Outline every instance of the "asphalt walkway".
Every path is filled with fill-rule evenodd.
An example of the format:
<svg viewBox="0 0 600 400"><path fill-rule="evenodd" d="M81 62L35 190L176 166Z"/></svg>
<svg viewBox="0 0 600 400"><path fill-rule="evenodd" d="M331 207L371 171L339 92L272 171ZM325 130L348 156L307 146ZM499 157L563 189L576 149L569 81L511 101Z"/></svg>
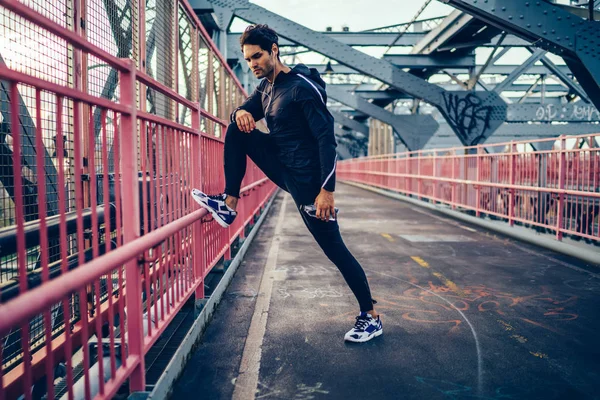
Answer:
<svg viewBox="0 0 600 400"><path fill-rule="evenodd" d="M383 315L384 335L364 344L345 343L342 335L352 327L359 306L334 265L327 260L308 233L287 193L280 193L203 337L177 384L172 398L239 399L558 399L600 399L600 348L597 336L600 329L600 269L549 251L508 239L421 208L340 183L336 195L341 230L346 243L366 271L379 312Z"/></svg>

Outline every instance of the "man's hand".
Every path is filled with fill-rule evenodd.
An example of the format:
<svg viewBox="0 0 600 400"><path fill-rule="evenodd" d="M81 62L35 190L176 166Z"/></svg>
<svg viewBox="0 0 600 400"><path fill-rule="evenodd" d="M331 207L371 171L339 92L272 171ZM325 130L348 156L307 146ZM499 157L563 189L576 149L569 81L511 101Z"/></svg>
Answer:
<svg viewBox="0 0 600 400"><path fill-rule="evenodd" d="M334 203L334 197L333 192L330 192L322 188L319 194L316 198L314 204L316 208L316 217L324 221L328 221L330 216L335 216Z"/></svg>
<svg viewBox="0 0 600 400"><path fill-rule="evenodd" d="M256 128L256 123L254 119L250 113L241 109L236 112L235 116L235 120L238 127L242 132L249 133Z"/></svg>

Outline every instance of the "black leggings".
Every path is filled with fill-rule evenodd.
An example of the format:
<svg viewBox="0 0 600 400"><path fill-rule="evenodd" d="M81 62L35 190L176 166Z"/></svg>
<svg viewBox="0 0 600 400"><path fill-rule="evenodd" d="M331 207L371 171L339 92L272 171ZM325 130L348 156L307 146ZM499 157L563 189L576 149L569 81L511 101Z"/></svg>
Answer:
<svg viewBox="0 0 600 400"><path fill-rule="evenodd" d="M309 216L304 212L300 210L301 206L313 203L320 190L320 186L318 180L309 187L301 186L289 170L282 165L277 156L277 150L270 136L255 129L248 134L241 132L235 123L229 125L225 139L224 159L226 183L225 194L239 198L240 186L246 170L246 156L250 157L253 162L264 172L267 177L281 188L291 194L299 210L305 224L325 254L338 268L358 301L361 311L370 311L376 302L372 298L368 282L364 270L345 245L340 233L338 222L327 222ZM312 200L306 201L307 192Z"/></svg>

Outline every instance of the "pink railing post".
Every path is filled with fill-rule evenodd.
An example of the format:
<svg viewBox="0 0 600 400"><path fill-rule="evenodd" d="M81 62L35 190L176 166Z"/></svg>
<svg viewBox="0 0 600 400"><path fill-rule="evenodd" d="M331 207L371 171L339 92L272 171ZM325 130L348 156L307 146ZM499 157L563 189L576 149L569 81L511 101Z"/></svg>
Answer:
<svg viewBox="0 0 600 400"><path fill-rule="evenodd" d="M556 238L557 240L561 241L563 236L562 230L564 217L564 194L566 175L566 138L563 134L560 137L560 145L559 170L559 191L557 205L557 215Z"/></svg>
<svg viewBox="0 0 600 400"><path fill-rule="evenodd" d="M204 298L204 278L205 252L203 251L202 228L202 221L196 221L193 227L193 249L194 271L196 288L195 291L195 300L197 301ZM202 163L203 151L202 147L203 139L200 130L200 114L199 110L201 106L198 102L198 109L192 110L192 129L198 134L193 137L193 153L195 153L192 158L192 175L193 187L202 190Z"/></svg>
<svg viewBox="0 0 600 400"><path fill-rule="evenodd" d="M456 177L456 156L457 152L454 148L452 152L452 156L451 161L452 159L451 174L452 180L450 184L451 186L451 206L454 211L456 208L456 181L455 183Z"/></svg>
<svg viewBox="0 0 600 400"><path fill-rule="evenodd" d="M509 182L511 186L509 189L509 209L508 211L509 225L512 226L514 225L514 219L515 197L515 190L514 188L516 171L516 144L511 140L510 147L510 151L509 178Z"/></svg>
<svg viewBox="0 0 600 400"><path fill-rule="evenodd" d="M404 193L405 195L409 195L411 185L411 181L409 176L410 166L410 154L405 154L405 162L404 175L405 173L404 186L405 184Z"/></svg>
<svg viewBox="0 0 600 400"><path fill-rule="evenodd" d="M422 199L421 194L422 196L422 189L421 168L421 163L422 153L419 151L417 154L417 184L418 200Z"/></svg>
<svg viewBox="0 0 600 400"><path fill-rule="evenodd" d="M438 176L438 159L437 154L438 154L437 150L433 150L433 157L432 176L434 179L432 180L433 190L433 194L432 196L433 198L432 202L435 206L438 202L438 197L439 193L438 180L436 179Z"/></svg>
<svg viewBox="0 0 600 400"><path fill-rule="evenodd" d="M477 146L476 161L476 182L477 182L475 186L476 190L476 217L480 217L481 209L481 160L483 151L482 150L483 148L479 145Z"/></svg>
<svg viewBox="0 0 600 400"><path fill-rule="evenodd" d="M123 234L124 244L131 242L140 236L140 231L137 152L138 148L137 137L136 104L136 70L133 60L128 60L129 70L120 73L120 103L126 106L129 110L129 115L121 114L121 136L120 157L122 176L122 195L124 200L122 204L123 226ZM145 390L145 380L143 331L141 277L138 259L132 259L126 263L125 274L125 279L127 314L126 329L127 335L128 357L137 358L137 366L133 369L130 379L130 392Z"/></svg>

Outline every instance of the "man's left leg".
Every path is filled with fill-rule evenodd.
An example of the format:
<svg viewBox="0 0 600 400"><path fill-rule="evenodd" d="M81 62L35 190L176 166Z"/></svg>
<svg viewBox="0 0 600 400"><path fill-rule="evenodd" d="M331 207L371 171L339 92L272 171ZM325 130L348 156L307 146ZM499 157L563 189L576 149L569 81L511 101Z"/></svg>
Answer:
<svg viewBox="0 0 600 400"><path fill-rule="evenodd" d="M332 221L326 222L316 218L307 215L304 211L300 210L301 216L309 230L325 254L336 266L339 270L358 301L361 312L374 312L373 302L367 278L362 267L345 245L340 233L337 221Z"/></svg>
<svg viewBox="0 0 600 400"><path fill-rule="evenodd" d="M358 301L360 309L360 314L356 319L356 323L353 329L346 333L345 341L364 342L382 334L382 326L380 318L374 309L375 300L371 298L371 293L367 278L362 267L345 245L340 233L337 221L330 221L326 222L310 216L299 207L302 219L313 236L325 254L336 266L339 270Z"/></svg>

